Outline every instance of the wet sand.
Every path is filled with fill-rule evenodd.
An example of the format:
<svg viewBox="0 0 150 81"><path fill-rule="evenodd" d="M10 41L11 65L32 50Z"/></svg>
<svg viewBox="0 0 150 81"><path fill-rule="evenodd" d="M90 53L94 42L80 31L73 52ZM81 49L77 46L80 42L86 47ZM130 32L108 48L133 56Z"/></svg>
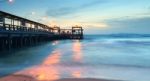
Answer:
<svg viewBox="0 0 150 81"><path fill-rule="evenodd" d="M86 78L67 78L69 79L65 79L55 80L56 81L122 81L120 80L111 80L99 79Z"/></svg>
<svg viewBox="0 0 150 81"><path fill-rule="evenodd" d="M9 76L2 77L1 76L0 81L38 81L33 78L29 76L23 75L7 75Z"/></svg>
<svg viewBox="0 0 150 81"><path fill-rule="evenodd" d="M11 75L4 77L0 78L0 81L122 81L120 80L110 80L100 79L86 78L67 78L55 80L37 80L29 76L23 75Z"/></svg>

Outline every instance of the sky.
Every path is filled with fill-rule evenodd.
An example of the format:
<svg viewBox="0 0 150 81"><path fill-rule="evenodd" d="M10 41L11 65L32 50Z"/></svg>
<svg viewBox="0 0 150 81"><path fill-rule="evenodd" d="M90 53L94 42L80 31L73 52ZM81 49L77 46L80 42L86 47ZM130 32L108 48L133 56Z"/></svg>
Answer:
<svg viewBox="0 0 150 81"><path fill-rule="evenodd" d="M81 25L84 29L85 33L90 34L106 34L127 33L148 34L150 34L150 0L0 0L0 10L7 12L26 18L45 24L52 26L56 25L61 27L62 28L70 28L75 25Z"/></svg>

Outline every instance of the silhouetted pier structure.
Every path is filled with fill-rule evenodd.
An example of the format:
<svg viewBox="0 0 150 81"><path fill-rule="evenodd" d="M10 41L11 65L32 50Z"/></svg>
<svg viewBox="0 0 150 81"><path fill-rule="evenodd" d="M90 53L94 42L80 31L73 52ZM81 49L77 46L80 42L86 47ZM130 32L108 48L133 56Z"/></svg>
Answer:
<svg viewBox="0 0 150 81"><path fill-rule="evenodd" d="M38 22L32 21L28 19L24 18L1 11L0 12L0 50L15 48L26 46L29 46L37 43L40 42L53 40L66 39L83 39L83 31L82 27L78 26L71 27L73 28L71 29L62 29L59 27L49 27L48 25L42 24Z"/></svg>

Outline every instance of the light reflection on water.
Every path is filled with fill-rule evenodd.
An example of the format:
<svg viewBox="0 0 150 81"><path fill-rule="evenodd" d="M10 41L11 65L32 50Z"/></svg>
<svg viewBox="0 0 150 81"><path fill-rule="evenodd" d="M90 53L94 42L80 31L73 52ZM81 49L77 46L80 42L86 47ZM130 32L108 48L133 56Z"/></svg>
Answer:
<svg viewBox="0 0 150 81"><path fill-rule="evenodd" d="M95 41L85 40L81 41L77 40L71 41L64 40L66 41L55 41L53 42L48 44L49 47L39 48L36 50L35 49L30 52L28 52L29 54L21 56L21 57L25 59L29 58L30 54L31 53L32 57L29 59L29 62L32 62L33 57L34 58L33 62L34 64L35 60L37 61L41 60L41 56L44 55L44 60L37 62L39 64L37 65L33 65L30 67L20 71L18 71L12 74L23 75L27 75L32 77L38 80L49 80L51 81L60 79L65 78L84 78L89 77L93 78L116 79L134 81L150 81L149 74L150 76L149 61L150 61L149 54L150 50L149 52L150 45L148 44L147 46L147 40L146 42L146 46L144 41L140 42L134 42L133 39L129 39L133 42L128 42L129 40L127 37L128 41L124 40L123 38L121 42L116 39L112 41L112 39L105 39L105 41L101 39L92 39ZM19 61L14 59L17 59L16 58L12 58L17 62ZM23 62L19 62L20 65ZM52 49L50 51L50 48L54 48ZM38 54L33 54L35 53L40 53ZM26 51L22 51L24 52L26 53ZM26 57L25 56L29 55Z"/></svg>
<svg viewBox="0 0 150 81"><path fill-rule="evenodd" d="M56 49L50 54L48 54L50 55L46 57L48 58L45 58L41 64L27 68L27 69L19 71L15 73L12 74L23 75L25 75L30 76L38 80L51 80L49 81L57 80L61 78L63 78L64 74L65 76L67 72L67 76L73 77L75 78L79 78L83 75L81 75L81 70L79 69L72 70L68 70L68 68L72 68L68 66L62 67L61 64L62 64L61 61L63 54L63 52L61 52L65 49L59 48L57 49ZM74 51L71 53L73 58L72 60L76 62L81 62L82 58L82 47L80 41L77 41L76 39L72 45L71 49L70 50ZM52 45L56 45L59 44L59 41L56 41L52 43Z"/></svg>
<svg viewBox="0 0 150 81"><path fill-rule="evenodd" d="M81 71L79 70L75 71L73 71L72 74L73 77L76 78L80 78L81 76Z"/></svg>
<svg viewBox="0 0 150 81"><path fill-rule="evenodd" d="M82 60L82 49L81 42L77 40L75 41L77 42L74 42L72 47L73 53L73 57L74 61L79 62Z"/></svg>
<svg viewBox="0 0 150 81"><path fill-rule="evenodd" d="M26 75L31 76L38 80L55 80L59 79L60 76L58 75L60 74L58 68L54 66L56 65L54 64L59 64L60 62L61 52L59 50L55 50L52 52L53 53L49 55L42 63L37 66L34 66L22 71L15 73L16 74Z"/></svg>
<svg viewBox="0 0 150 81"><path fill-rule="evenodd" d="M60 62L61 52L58 50L56 50L51 53L53 54L49 54L51 55L47 57L42 64L45 65L58 64Z"/></svg>
<svg viewBox="0 0 150 81"><path fill-rule="evenodd" d="M77 40L73 43L72 47L73 53L73 60L76 62L81 62L82 60L82 46L80 41L78 40ZM81 71L80 70L76 70L72 72L72 76L76 78L80 78L82 75L81 76Z"/></svg>

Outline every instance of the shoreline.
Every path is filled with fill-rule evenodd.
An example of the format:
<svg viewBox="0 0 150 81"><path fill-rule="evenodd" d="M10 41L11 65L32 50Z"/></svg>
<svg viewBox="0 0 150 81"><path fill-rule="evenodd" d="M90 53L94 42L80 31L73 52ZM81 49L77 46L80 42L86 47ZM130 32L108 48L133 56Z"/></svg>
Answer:
<svg viewBox="0 0 150 81"><path fill-rule="evenodd" d="M63 78L65 79L54 80L57 81L123 81L121 80L115 80L103 79L90 78Z"/></svg>
<svg viewBox="0 0 150 81"><path fill-rule="evenodd" d="M0 81L124 81L122 80L115 80L103 79L89 78L64 78L56 80L38 80L30 76L24 75L7 75L9 76L2 77L1 76Z"/></svg>

